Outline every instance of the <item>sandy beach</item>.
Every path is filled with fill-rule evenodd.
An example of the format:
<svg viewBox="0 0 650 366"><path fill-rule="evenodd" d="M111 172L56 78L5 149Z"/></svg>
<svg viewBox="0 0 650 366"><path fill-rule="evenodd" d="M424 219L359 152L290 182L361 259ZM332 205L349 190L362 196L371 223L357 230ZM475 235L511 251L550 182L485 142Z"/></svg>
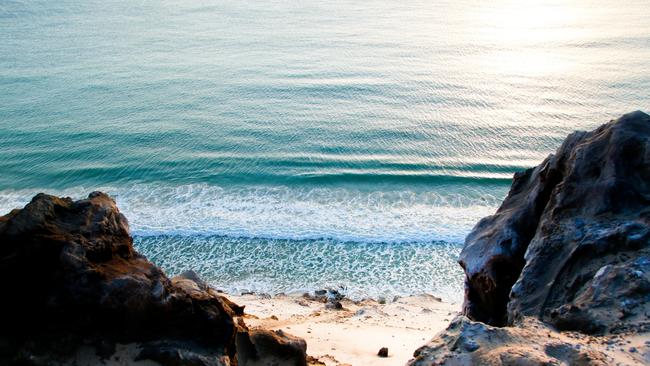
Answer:
<svg viewBox="0 0 650 366"><path fill-rule="evenodd" d="M272 297L267 295L248 294L239 296L229 295L226 296L238 304L246 306L244 320L249 327L259 326L274 330L282 330L307 340L307 354L327 366L339 365L372 366L404 365L412 356L414 350L445 328L459 310L461 304L446 303L433 296L423 295L392 299L388 300L383 304L375 300L365 300L357 302L346 299L341 300L342 309L335 309L330 305L316 298L297 295L280 295ZM378 357L377 352L383 347L388 347L388 358ZM320 365L314 359L311 364Z"/></svg>

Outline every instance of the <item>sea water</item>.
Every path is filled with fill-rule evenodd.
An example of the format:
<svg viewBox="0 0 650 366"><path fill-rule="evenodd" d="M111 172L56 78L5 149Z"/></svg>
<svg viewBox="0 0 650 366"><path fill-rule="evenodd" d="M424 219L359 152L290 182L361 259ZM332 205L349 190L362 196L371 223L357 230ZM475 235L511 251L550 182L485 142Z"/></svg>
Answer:
<svg viewBox="0 0 650 366"><path fill-rule="evenodd" d="M192 268L214 285L227 291L294 292L341 285L354 298L430 293L455 302L462 298L462 271L456 262L465 236L480 217L492 214L508 191L513 173L537 165L574 129L591 129L626 112L650 107L650 4L646 1L426 1L23 1L0 1L0 209L4 212L23 205L40 191L80 198L97 189L111 193L130 222L136 248L172 275Z"/></svg>

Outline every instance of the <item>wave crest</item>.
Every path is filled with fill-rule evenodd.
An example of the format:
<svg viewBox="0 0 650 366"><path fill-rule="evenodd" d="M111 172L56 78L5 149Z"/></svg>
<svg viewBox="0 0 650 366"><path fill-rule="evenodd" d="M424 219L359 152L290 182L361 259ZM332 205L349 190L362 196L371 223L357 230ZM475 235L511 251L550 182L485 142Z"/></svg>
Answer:
<svg viewBox="0 0 650 366"><path fill-rule="evenodd" d="M327 187L328 188L250 186L246 187L225 187L203 184L185 185L135 184L127 187L100 187L115 198L119 207L128 219L134 236L178 235L182 236L211 235L235 237L302 240L313 239L330 239L360 242L422 242L441 241L460 243L475 223L482 217L493 213L500 199L499 192L455 186L454 190L365 190L357 188ZM6 212L13 208L23 206L39 190L0 191L0 209ZM52 192L52 193L80 198L92 190L81 187Z"/></svg>

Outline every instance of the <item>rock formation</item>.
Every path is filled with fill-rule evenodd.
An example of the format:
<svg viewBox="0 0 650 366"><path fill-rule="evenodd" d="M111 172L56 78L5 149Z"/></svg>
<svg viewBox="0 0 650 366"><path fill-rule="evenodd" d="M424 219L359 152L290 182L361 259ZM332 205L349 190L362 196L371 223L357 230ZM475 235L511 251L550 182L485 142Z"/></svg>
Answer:
<svg viewBox="0 0 650 366"><path fill-rule="evenodd" d="M535 168L516 174L509 194L495 214L480 221L467 238L459 260L466 273L466 291L463 313L429 343L416 351L410 365L575 365L650 364L650 115L634 111L591 132L577 132L569 136L556 152ZM242 321L243 309L216 292L191 271L171 279L133 248L127 221L109 196L97 191L80 201L39 194L24 208L0 217L0 278L4 279L0 304L0 365L47 365L94 364L87 360L79 362L87 348L97 360L108 359L121 363L144 362L166 365L230 366L307 365L305 341L283 333L249 328Z"/></svg>
<svg viewBox="0 0 650 366"><path fill-rule="evenodd" d="M192 272L170 279L158 268L134 250L126 218L119 211L111 197L95 191L86 199L78 201L41 194L37 195L23 209L15 210L0 218L0 278L4 279L0 311L0 364L41 365L80 363L76 358L81 349L90 347L101 358L110 358L118 346L130 344L135 351L133 361L147 360L167 365L237 365L237 338L258 339L244 324L237 324L232 317L243 315L243 309L211 289ZM286 343L280 336L266 341L260 365L266 364L266 356L275 357L274 351L281 350L279 357L285 359L297 358L297 366L306 359L304 342Z"/></svg>
<svg viewBox="0 0 650 366"><path fill-rule="evenodd" d="M255 329L249 330L245 327L241 327L237 335L237 343L239 366L263 366L270 365L297 366L307 366L306 343L303 339L289 335L281 330L272 331L263 329Z"/></svg>
<svg viewBox="0 0 650 366"><path fill-rule="evenodd" d="M615 335L649 334L650 325L650 116L640 111L625 115L590 132L577 132L569 135L559 149L534 168L515 174L510 192L496 213L479 221L467 238L459 261L466 274L465 313L429 344L416 351L413 365L447 364L610 364L617 358L610 353L583 346L585 335L608 337ZM650 353L640 352L624 362L650 362ZM556 331L575 331L579 333L560 333Z"/></svg>

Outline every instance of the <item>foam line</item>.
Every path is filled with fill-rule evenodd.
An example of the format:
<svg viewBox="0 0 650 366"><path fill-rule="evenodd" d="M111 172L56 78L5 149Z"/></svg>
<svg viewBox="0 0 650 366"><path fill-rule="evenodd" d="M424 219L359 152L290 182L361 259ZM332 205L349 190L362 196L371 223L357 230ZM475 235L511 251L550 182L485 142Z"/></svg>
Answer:
<svg viewBox="0 0 650 366"><path fill-rule="evenodd" d="M137 249L163 268L169 275L176 275L189 268L196 271L215 287L234 294L251 291L269 294L306 292L321 288L343 286L347 297L357 300L368 297L373 298L429 294L441 297L446 301L461 302L463 295L463 272L456 260L461 246L442 242L393 244L387 243L359 243L328 240L295 240L235 238L212 236L187 237L169 236L136 237L135 244Z"/></svg>
<svg viewBox="0 0 650 366"><path fill-rule="evenodd" d="M129 220L133 236L175 235L180 236L219 236L294 240L329 239L358 242L397 243L442 241L461 244L466 234L480 218L493 213L500 198L493 193L466 189L457 191L365 190L353 188L263 187L224 187L201 184L180 186L149 184L135 184L124 187L100 187L115 198L119 207ZM24 205L38 190L6 190L0 192L0 209L4 212ZM49 193L81 198L85 196L91 189L78 187Z"/></svg>

